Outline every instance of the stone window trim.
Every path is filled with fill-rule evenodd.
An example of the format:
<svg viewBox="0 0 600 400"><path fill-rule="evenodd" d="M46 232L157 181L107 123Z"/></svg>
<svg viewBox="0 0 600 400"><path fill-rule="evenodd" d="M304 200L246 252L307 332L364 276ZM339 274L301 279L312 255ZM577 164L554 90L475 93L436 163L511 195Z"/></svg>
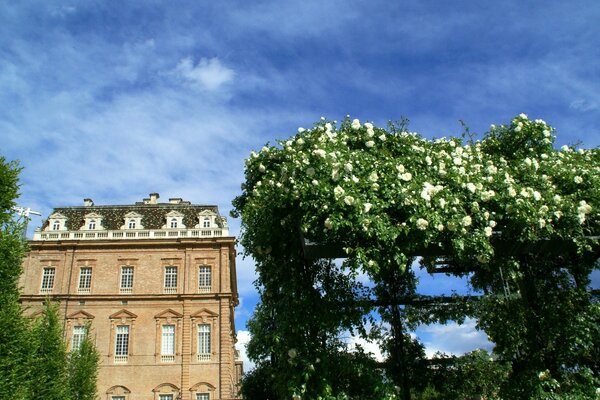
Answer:
<svg viewBox="0 0 600 400"><path fill-rule="evenodd" d="M194 228L213 228L218 226L217 221L218 215L214 211L208 210L203 210L197 214L198 224Z"/></svg>
<svg viewBox="0 0 600 400"><path fill-rule="evenodd" d="M75 327L82 326L88 327L89 331L88 334L92 337L94 331L92 323L95 317L95 316L83 310L79 310L70 314L66 316L66 326L65 330L68 337L66 337L67 343L67 351L72 351L73 341L73 335Z"/></svg>
<svg viewBox="0 0 600 400"><path fill-rule="evenodd" d="M128 326L128 356L130 357L134 355L135 336L135 322L137 315L125 309L123 309L109 316L110 326L110 338L109 343L108 356L111 360L113 364L115 360L116 342L117 330L118 326Z"/></svg>
<svg viewBox="0 0 600 400"><path fill-rule="evenodd" d="M175 384L169 383L162 383L156 387L152 390L153 394L153 400L161 400L161 394L164 398L170 395L173 400L178 400L181 390Z"/></svg>
<svg viewBox="0 0 600 400"><path fill-rule="evenodd" d="M217 398L216 393L216 387L208 382L201 381L193 385L190 389L192 399L195 400L200 399L205 400L206 396L203 398L199 395L208 395L208 400L213 400Z"/></svg>
<svg viewBox="0 0 600 400"><path fill-rule="evenodd" d="M177 362L181 357L182 345L181 334L182 336L183 315L180 313L171 309L167 309L154 316L155 320L155 363L172 363ZM162 331L164 325L171 325L175 327L174 338L174 346L175 352L173 360L168 357L163 357L162 352Z"/></svg>
<svg viewBox="0 0 600 400"><path fill-rule="evenodd" d="M190 316L192 324L192 333L191 337L192 341L191 345L192 355L192 362L194 363L214 361L216 356L220 350L218 347L219 342L218 340L218 314L205 308L194 313ZM198 352L198 345L199 327L202 325L209 325L210 329L210 352L208 360Z"/></svg>
<svg viewBox="0 0 600 400"><path fill-rule="evenodd" d="M129 400L129 396L131 392L127 387L120 385L116 385L109 388L106 392L106 400Z"/></svg>

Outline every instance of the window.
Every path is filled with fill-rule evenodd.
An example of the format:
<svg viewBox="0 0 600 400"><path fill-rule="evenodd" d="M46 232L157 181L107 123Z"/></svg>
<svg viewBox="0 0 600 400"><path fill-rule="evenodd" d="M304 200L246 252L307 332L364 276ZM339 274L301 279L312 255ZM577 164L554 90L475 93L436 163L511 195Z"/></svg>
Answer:
<svg viewBox="0 0 600 400"><path fill-rule="evenodd" d="M40 292L43 293L51 293L53 289L55 278L55 268L53 267L45 267L43 270L42 280L41 284L41 288Z"/></svg>
<svg viewBox="0 0 600 400"><path fill-rule="evenodd" d="M198 360L201 361L210 360L211 344L211 326L208 324L198 324Z"/></svg>
<svg viewBox="0 0 600 400"><path fill-rule="evenodd" d="M160 394L159 396L159 400L173 400L173 395L171 394Z"/></svg>
<svg viewBox="0 0 600 400"><path fill-rule="evenodd" d="M131 229L135 229L136 227L136 221L132 219L129 221L128 228Z"/></svg>
<svg viewBox="0 0 600 400"><path fill-rule="evenodd" d="M88 228L89 230L93 230L96 229L96 221L92 219L92 220L89 221Z"/></svg>
<svg viewBox="0 0 600 400"><path fill-rule="evenodd" d="M71 346L71 350L73 351L77 351L80 347L85 337L85 335L86 331L85 326L74 326L73 328L73 332Z"/></svg>
<svg viewBox="0 0 600 400"><path fill-rule="evenodd" d="M177 222L178 222L176 218L172 218L170 223L170 227L173 228L177 228L178 224Z"/></svg>
<svg viewBox="0 0 600 400"><path fill-rule="evenodd" d="M60 228L60 221L56 220L57 221L54 221L52 226L52 230L59 230Z"/></svg>
<svg viewBox="0 0 600 400"><path fill-rule="evenodd" d="M210 219L207 217L205 217L203 221L203 227L206 228L210 227Z"/></svg>
<svg viewBox="0 0 600 400"><path fill-rule="evenodd" d="M126 400L125 396L111 396L111 400Z"/></svg>
<svg viewBox="0 0 600 400"><path fill-rule="evenodd" d="M162 334L161 357L161 362L173 362L175 358L175 325L162 325Z"/></svg>
<svg viewBox="0 0 600 400"><path fill-rule="evenodd" d="M202 293L206 293L211 291L211 267L209 266L200 266L199 269L198 279L199 283L199 292Z"/></svg>
<svg viewBox="0 0 600 400"><path fill-rule="evenodd" d="M196 396L196 400L210 400L209 393L197 393Z"/></svg>
<svg viewBox="0 0 600 400"><path fill-rule="evenodd" d="M92 269L91 267L81 267L80 270L78 288L78 292L81 293L89 293L91 289Z"/></svg>
<svg viewBox="0 0 600 400"><path fill-rule="evenodd" d="M120 289L120 293L131 293L133 288L134 266L123 266L121 270Z"/></svg>
<svg viewBox="0 0 600 400"><path fill-rule="evenodd" d="M115 351L115 363L123 363L127 362L129 349L129 325L119 325L116 330Z"/></svg>
<svg viewBox="0 0 600 400"><path fill-rule="evenodd" d="M164 285L165 293L175 293L177 290L177 266L166 266L165 268Z"/></svg>

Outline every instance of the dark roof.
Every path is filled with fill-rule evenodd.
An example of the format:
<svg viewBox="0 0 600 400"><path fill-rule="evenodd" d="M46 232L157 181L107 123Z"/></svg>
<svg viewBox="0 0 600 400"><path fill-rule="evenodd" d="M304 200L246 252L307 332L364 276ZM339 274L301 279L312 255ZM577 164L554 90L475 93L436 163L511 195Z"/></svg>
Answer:
<svg viewBox="0 0 600 400"><path fill-rule="evenodd" d="M125 215L133 211L142 215L141 223L144 229L160 229L166 224L166 215L172 211L176 211L184 215L183 219L183 223L187 228L192 228L199 223L198 214L204 210L208 210L217 214L216 223L222 227L223 220L220 216L217 206L207 205L193 205L186 201L181 204L162 203L154 204L137 203L134 205L121 205L87 206L59 207L54 209L52 214L59 213L67 217L66 226L68 230L78 230L85 224L85 215L92 213L96 213L102 216L102 226L108 230L118 230L124 223ZM42 229L45 229L49 223L49 218L43 224Z"/></svg>

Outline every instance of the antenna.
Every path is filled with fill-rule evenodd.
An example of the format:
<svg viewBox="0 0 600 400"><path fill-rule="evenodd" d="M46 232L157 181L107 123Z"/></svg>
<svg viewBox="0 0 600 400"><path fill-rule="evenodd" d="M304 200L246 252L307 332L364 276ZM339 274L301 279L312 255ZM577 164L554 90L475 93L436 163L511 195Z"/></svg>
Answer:
<svg viewBox="0 0 600 400"><path fill-rule="evenodd" d="M29 221L31 220L30 215L34 215L39 216L43 215L40 212L32 210L28 207L27 208L23 207L15 206L16 207L12 207L12 211L16 213L21 217L24 218L24 224L23 237L26 241L27 230Z"/></svg>

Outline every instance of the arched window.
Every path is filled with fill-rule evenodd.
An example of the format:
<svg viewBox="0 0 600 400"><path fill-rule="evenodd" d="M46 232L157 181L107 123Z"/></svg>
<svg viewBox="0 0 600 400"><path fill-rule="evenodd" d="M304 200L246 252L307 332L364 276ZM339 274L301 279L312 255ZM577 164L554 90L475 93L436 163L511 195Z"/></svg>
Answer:
<svg viewBox="0 0 600 400"><path fill-rule="evenodd" d="M92 220L89 221L88 228L89 230L93 230L96 229L96 221L92 219Z"/></svg>
<svg viewBox="0 0 600 400"><path fill-rule="evenodd" d="M170 223L170 227L173 228L177 228L178 224L178 222L176 218L172 218Z"/></svg>
<svg viewBox="0 0 600 400"><path fill-rule="evenodd" d="M53 222L52 229L53 230L59 230L60 228L60 221L56 220Z"/></svg>
<svg viewBox="0 0 600 400"><path fill-rule="evenodd" d="M210 219L207 217L205 217L203 221L203 227L206 228L210 227Z"/></svg>
<svg viewBox="0 0 600 400"><path fill-rule="evenodd" d="M132 218L129 222L128 227L130 229L135 229L136 227L136 221L133 219Z"/></svg>

